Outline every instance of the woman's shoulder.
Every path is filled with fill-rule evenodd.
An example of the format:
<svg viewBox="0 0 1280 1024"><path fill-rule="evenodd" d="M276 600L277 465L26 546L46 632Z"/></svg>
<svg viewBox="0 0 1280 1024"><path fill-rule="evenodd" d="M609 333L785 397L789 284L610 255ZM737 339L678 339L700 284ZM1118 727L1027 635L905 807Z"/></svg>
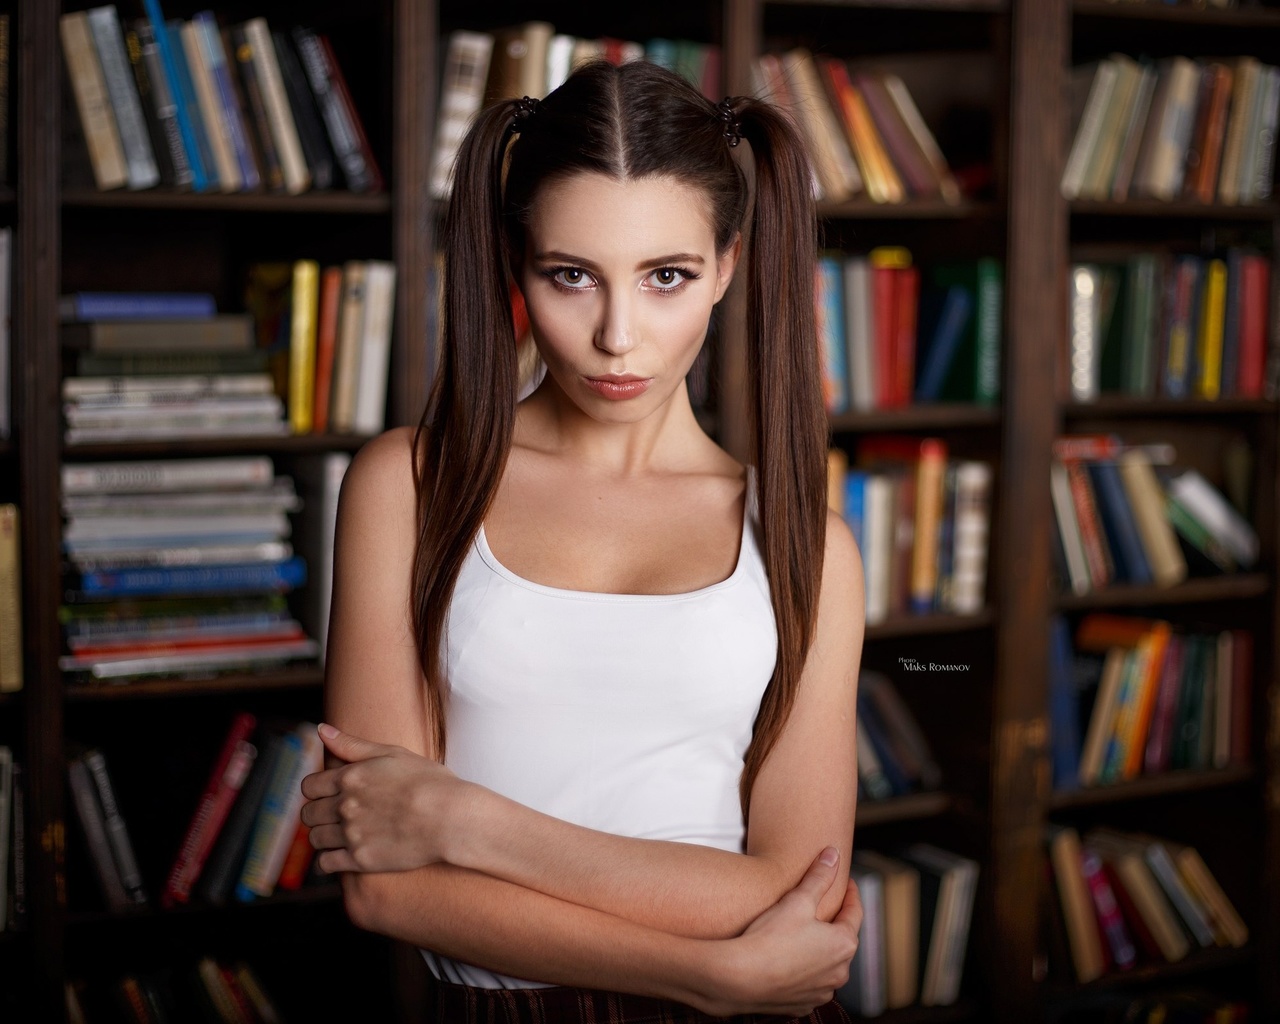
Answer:
<svg viewBox="0 0 1280 1024"><path fill-rule="evenodd" d="M345 475L342 487L342 503L349 506L358 506L362 511L394 513L413 512L416 507L416 491L413 471L415 427L397 427L371 438L356 453Z"/></svg>

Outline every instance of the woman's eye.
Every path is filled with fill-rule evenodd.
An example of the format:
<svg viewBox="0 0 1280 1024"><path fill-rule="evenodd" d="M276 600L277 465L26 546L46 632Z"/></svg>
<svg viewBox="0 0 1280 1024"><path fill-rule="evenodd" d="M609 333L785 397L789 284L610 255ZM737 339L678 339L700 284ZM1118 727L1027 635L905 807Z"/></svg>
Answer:
<svg viewBox="0 0 1280 1024"><path fill-rule="evenodd" d="M560 267L546 272L547 276L557 285L568 290L584 290L589 286L590 278L588 274L580 268L566 267Z"/></svg>
<svg viewBox="0 0 1280 1024"><path fill-rule="evenodd" d="M654 271L652 276L659 290L664 291L676 291L688 280L696 279L697 275L676 267L664 267Z"/></svg>

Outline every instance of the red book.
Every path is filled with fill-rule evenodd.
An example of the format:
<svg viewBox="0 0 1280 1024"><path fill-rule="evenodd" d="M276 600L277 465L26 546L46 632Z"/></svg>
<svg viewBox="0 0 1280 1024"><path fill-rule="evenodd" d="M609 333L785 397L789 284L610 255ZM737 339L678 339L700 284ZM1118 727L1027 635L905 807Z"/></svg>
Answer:
<svg viewBox="0 0 1280 1024"><path fill-rule="evenodd" d="M1253 640L1251 632L1243 629L1233 629L1233 639L1230 758L1233 764L1247 764L1250 756L1251 744L1250 738L1252 714Z"/></svg>
<svg viewBox="0 0 1280 1024"><path fill-rule="evenodd" d="M876 387L875 404L877 408L887 408L893 406L894 390L896 378L894 361L897 305L896 298L896 283L900 273L893 268L872 266L872 350L875 360L875 377Z"/></svg>
<svg viewBox="0 0 1280 1024"><path fill-rule="evenodd" d="M920 285L919 269L913 266L898 271L895 290L896 307L894 329L895 342L892 366L894 371L893 402L894 406L904 406L910 403L914 392L917 339L917 320Z"/></svg>
<svg viewBox="0 0 1280 1024"><path fill-rule="evenodd" d="M313 432L319 434L327 433L332 379L343 271L340 266L325 267L321 279L318 311L313 422Z"/></svg>
<svg viewBox="0 0 1280 1024"><path fill-rule="evenodd" d="M277 889L295 890L300 888L306 876L315 852L309 841L310 828L299 821L282 867L281 873L277 881Z"/></svg>
<svg viewBox="0 0 1280 1024"><path fill-rule="evenodd" d="M1175 633L1170 636L1156 705L1144 755L1144 771L1149 774L1156 774L1169 770L1173 743L1173 733L1181 691L1181 681L1185 651L1183 637Z"/></svg>
<svg viewBox="0 0 1280 1024"><path fill-rule="evenodd" d="M167 881L161 900L162 906L169 907L189 900L191 890L247 776L257 752L249 739L256 725L256 716L242 711L235 718L226 736L221 751L191 820Z"/></svg>
<svg viewBox="0 0 1280 1024"><path fill-rule="evenodd" d="M1238 364L1239 368L1238 395L1243 398L1262 398L1266 351L1269 294L1269 265L1265 258L1255 253L1243 257L1241 264L1242 281Z"/></svg>
<svg viewBox="0 0 1280 1024"><path fill-rule="evenodd" d="M1090 893L1101 934L1102 946L1108 966L1123 970L1132 969L1136 959L1136 952L1126 927L1112 887L1106 876L1100 856L1086 845L1082 850L1081 869Z"/></svg>
<svg viewBox="0 0 1280 1024"><path fill-rule="evenodd" d="M1145 959L1152 962L1165 963L1166 959L1144 919L1123 884L1113 865L1103 861L1103 873L1110 885L1116 901L1135 940L1137 945L1141 947Z"/></svg>

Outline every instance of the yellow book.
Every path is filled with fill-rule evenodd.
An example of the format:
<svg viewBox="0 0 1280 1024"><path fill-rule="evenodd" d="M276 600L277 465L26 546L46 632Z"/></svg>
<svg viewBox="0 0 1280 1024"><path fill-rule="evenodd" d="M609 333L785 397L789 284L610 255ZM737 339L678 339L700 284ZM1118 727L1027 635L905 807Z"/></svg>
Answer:
<svg viewBox="0 0 1280 1024"><path fill-rule="evenodd" d="M290 369L288 411L291 431L295 434L305 434L311 432L313 421L319 279L319 267L316 261L303 259L294 263L290 315Z"/></svg>
<svg viewBox="0 0 1280 1024"><path fill-rule="evenodd" d="M844 509L845 482L849 466L847 453L843 450L838 448L830 448L828 452L827 465L828 506L839 515L844 516Z"/></svg>
<svg viewBox="0 0 1280 1024"><path fill-rule="evenodd" d="M12 504L1 504L0 509L0 692L13 692L21 689L23 685L22 634L21 622L20 537L18 508Z"/></svg>
<svg viewBox="0 0 1280 1024"><path fill-rule="evenodd" d="M879 246L870 250L868 257L871 267L879 269L906 269L912 267L912 255L909 249L899 246Z"/></svg>
<svg viewBox="0 0 1280 1024"><path fill-rule="evenodd" d="M1227 270L1225 260L1213 259L1208 262L1205 293L1199 330L1198 356L1200 371L1198 390L1199 396L1210 399L1218 399L1221 389L1221 370L1225 317L1225 303L1227 283Z"/></svg>

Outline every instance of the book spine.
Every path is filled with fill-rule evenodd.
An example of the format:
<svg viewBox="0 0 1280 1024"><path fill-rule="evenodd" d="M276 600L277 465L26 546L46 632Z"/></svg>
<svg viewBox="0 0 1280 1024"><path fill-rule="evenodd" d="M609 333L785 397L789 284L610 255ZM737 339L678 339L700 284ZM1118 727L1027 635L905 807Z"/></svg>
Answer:
<svg viewBox="0 0 1280 1024"><path fill-rule="evenodd" d="M86 595L102 597L164 595L182 593L213 593L260 590L285 591L304 585L306 578L305 562L297 556L283 562L221 566L179 567L95 572L82 574L80 588Z"/></svg>
<svg viewBox="0 0 1280 1024"><path fill-rule="evenodd" d="M20 553L19 510L14 504L0 504L0 692L15 692L22 689L24 684Z"/></svg>
<svg viewBox="0 0 1280 1024"><path fill-rule="evenodd" d="M245 902L271 895L277 878L269 875L276 834L284 823L300 764L304 762L304 748L301 736L295 732L283 737L284 745L254 824L252 836L243 869L235 889L236 899Z"/></svg>
<svg viewBox="0 0 1280 1024"><path fill-rule="evenodd" d="M240 189L253 190L260 186L260 177L255 163L232 84L227 60L216 20L210 11L197 13L193 18L202 57L206 63L220 109L227 140L237 165Z"/></svg>
<svg viewBox="0 0 1280 1024"><path fill-rule="evenodd" d="M306 434L312 431L315 397L315 378L319 269L317 261L304 259L294 263L290 311L290 370L288 412L290 427L294 434Z"/></svg>
<svg viewBox="0 0 1280 1024"><path fill-rule="evenodd" d="M178 186L177 176L166 130L167 126L161 115L152 79L158 75L164 77L156 55L154 66L149 63L140 38L139 27L146 30L150 39L149 24L142 21L132 24L125 33L125 47L138 95L141 102L152 151L158 166L160 184L171 187Z"/></svg>
<svg viewBox="0 0 1280 1024"><path fill-rule="evenodd" d="M271 128L258 75L253 58L253 47L249 44L243 25L236 25L228 30L229 42L229 57L238 70L247 107L246 119L251 120L261 159L261 180L270 191L284 191L285 185L279 154Z"/></svg>
<svg viewBox="0 0 1280 1024"><path fill-rule="evenodd" d="M375 434L384 430L386 398L396 279L396 265L388 261L370 260L367 266L364 315L360 343L360 362L357 377L357 390L353 428L358 433Z"/></svg>
<svg viewBox="0 0 1280 1024"><path fill-rule="evenodd" d="M194 127L181 86L179 71L165 20L159 5L159 0L142 0L150 22L152 34L164 74L165 85L173 106L173 115L177 125L183 149L192 177L191 184L196 192L208 191L210 185L208 175L197 140Z"/></svg>
<svg viewBox="0 0 1280 1024"><path fill-rule="evenodd" d="M1100 857L1086 846L1082 850L1081 863L1083 875L1088 886L1100 926L1109 946L1112 962L1118 969L1127 970L1133 967L1136 961L1136 950L1129 936L1119 909L1114 892L1103 870Z"/></svg>
<svg viewBox="0 0 1280 1024"><path fill-rule="evenodd" d="M119 912L130 906L131 902L123 886L107 835L105 822L88 766L79 757L68 763L68 776L72 798L87 841L88 850L101 891L109 910Z"/></svg>
<svg viewBox="0 0 1280 1024"><path fill-rule="evenodd" d="M272 30L270 34L286 97L291 110L302 152L311 176L312 187L323 190L334 186L334 164L314 102L297 57L287 35L279 30Z"/></svg>
<svg viewBox="0 0 1280 1024"><path fill-rule="evenodd" d="M202 45L200 28L195 21L185 21L178 28L178 43L182 48L191 81L221 190L226 193L240 191L242 184L240 171L236 161L225 116L212 79L212 73Z"/></svg>
<svg viewBox="0 0 1280 1024"><path fill-rule="evenodd" d="M343 274L340 266L326 267L321 276L317 320L313 421L312 426L315 433L324 434L329 430L333 372Z"/></svg>
<svg viewBox="0 0 1280 1024"><path fill-rule="evenodd" d="M102 69L109 99L115 115L125 160L129 189L148 189L159 183L159 173L151 147L139 97L134 85L124 44L122 30L114 4L88 10L87 20Z"/></svg>
<svg viewBox="0 0 1280 1024"><path fill-rule="evenodd" d="M191 67L183 37L183 22L174 18L165 25L165 30L176 71L177 94L180 98L181 106L190 123L193 141L206 177L206 192L221 188L220 171L210 136L213 126L207 123L197 91L194 77L195 69Z"/></svg>
<svg viewBox="0 0 1280 1024"><path fill-rule="evenodd" d="M126 160L99 59L95 51L87 15L82 11L61 16L59 23L62 46L75 100L90 158L97 189L108 190L121 187L129 183Z"/></svg>
<svg viewBox="0 0 1280 1024"><path fill-rule="evenodd" d="M91 750L84 755L83 760L91 775L102 810L105 830L122 884L131 903L145 905L148 901L126 824L120 812L104 756L97 750Z"/></svg>
<svg viewBox="0 0 1280 1024"><path fill-rule="evenodd" d="M274 475L271 459L265 455L223 458L106 463L64 464L62 468L63 494L156 493L262 486L270 483Z"/></svg>
<svg viewBox="0 0 1280 1024"><path fill-rule="evenodd" d="M293 38L303 69L322 118L334 153L341 166L348 190L362 193L372 190L372 181L354 127L348 119L347 112L333 87L333 70L316 34L302 27L295 27L292 32Z"/></svg>
<svg viewBox="0 0 1280 1024"><path fill-rule="evenodd" d="M330 75L330 85L344 112L344 116L352 131L362 156L368 181L367 191L380 193L385 187L385 182L369 142L361 119L351 96L340 66L337 61L327 36L321 34L318 38L322 50L325 54Z"/></svg>
<svg viewBox="0 0 1280 1024"><path fill-rule="evenodd" d="M290 194L298 194L311 187L311 175L303 154L267 23L264 18L254 18L244 24L245 40L250 49L256 79L260 87L272 137L279 155L286 191Z"/></svg>

